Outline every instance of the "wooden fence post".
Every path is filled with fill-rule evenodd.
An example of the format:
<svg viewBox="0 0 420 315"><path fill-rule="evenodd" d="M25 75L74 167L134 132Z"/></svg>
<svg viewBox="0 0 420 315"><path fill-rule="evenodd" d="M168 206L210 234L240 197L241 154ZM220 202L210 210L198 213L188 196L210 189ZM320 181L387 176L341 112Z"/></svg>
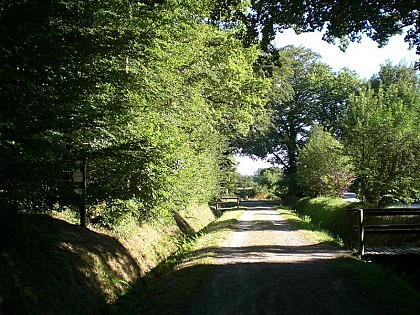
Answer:
<svg viewBox="0 0 420 315"><path fill-rule="evenodd" d="M346 212L347 233L348 241L348 245L350 250L353 250L354 248L354 227L353 225L355 220L356 212L354 209L347 209Z"/></svg>
<svg viewBox="0 0 420 315"><path fill-rule="evenodd" d="M364 225L364 216L363 209L358 209L358 235L359 249L359 253L360 257L364 256L365 250L365 244L364 240L365 236Z"/></svg>

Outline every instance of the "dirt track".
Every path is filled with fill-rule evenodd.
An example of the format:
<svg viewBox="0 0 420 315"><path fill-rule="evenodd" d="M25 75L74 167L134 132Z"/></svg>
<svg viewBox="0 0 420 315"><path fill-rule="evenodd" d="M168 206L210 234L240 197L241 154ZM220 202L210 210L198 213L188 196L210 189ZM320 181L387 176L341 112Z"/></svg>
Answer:
<svg viewBox="0 0 420 315"><path fill-rule="evenodd" d="M291 228L278 212L261 203L250 203L223 247L217 250L217 259L212 268L211 276L205 285L202 295L191 302L186 313L193 314L350 314L376 314L380 313L333 265L332 260L346 252L329 246L311 242L299 232Z"/></svg>

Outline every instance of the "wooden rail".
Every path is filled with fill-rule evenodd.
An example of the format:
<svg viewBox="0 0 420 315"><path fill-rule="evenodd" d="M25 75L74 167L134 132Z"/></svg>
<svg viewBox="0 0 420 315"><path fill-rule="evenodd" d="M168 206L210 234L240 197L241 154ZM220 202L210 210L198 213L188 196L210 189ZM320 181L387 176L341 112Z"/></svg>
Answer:
<svg viewBox="0 0 420 315"><path fill-rule="evenodd" d="M370 209L351 209L347 210L349 217L349 231L350 247L353 248L353 236L355 231L357 232L358 250L360 256L364 256L366 249L365 238L366 234L420 234L420 223L406 223L402 224L396 223L384 223L366 224L364 220L368 217L416 217L420 218L420 209L414 208L372 208Z"/></svg>
<svg viewBox="0 0 420 315"><path fill-rule="evenodd" d="M216 210L220 210L221 211L225 210L229 210L233 207L229 207L230 204L234 204L235 206L239 206L241 201L241 198L239 197L221 197L217 199L216 204Z"/></svg>

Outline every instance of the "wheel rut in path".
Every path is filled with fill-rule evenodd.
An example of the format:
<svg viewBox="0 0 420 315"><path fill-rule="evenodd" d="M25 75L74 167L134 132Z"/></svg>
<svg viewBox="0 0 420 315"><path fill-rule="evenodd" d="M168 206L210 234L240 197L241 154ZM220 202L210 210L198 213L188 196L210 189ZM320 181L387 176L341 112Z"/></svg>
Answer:
<svg viewBox="0 0 420 315"><path fill-rule="evenodd" d="M272 208L262 203L250 203L223 246L216 250L216 259L212 268L212 273L201 295L192 301L186 313L193 314L349 314L376 314L380 313L355 287L352 283L333 266L332 260L348 253L348 252L323 244L314 243L298 231L294 230L280 214Z"/></svg>

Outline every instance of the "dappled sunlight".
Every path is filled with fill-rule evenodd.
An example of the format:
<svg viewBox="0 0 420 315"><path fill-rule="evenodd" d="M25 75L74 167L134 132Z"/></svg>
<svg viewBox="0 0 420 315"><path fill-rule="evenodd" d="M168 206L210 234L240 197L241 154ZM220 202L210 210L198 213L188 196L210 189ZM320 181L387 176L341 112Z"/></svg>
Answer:
<svg viewBox="0 0 420 315"><path fill-rule="evenodd" d="M247 263L258 262L286 263L307 261L311 260L328 259L333 259L337 258L337 252L332 252L330 248L316 244L318 245L302 246L258 246L230 248L223 248L218 251L218 256L220 262L229 264L234 263L243 262Z"/></svg>
<svg viewBox="0 0 420 315"><path fill-rule="evenodd" d="M312 237L289 225L285 216L269 207L253 207L240 213L226 212L219 221L211 225L209 233L203 235L202 241L174 271L170 273L142 299L142 303L135 308L134 313L149 314L306 314L320 313L325 314L381 314L378 310L367 302L364 297L334 266L335 259L349 253L332 246L326 241L321 241L316 237Z"/></svg>
<svg viewBox="0 0 420 315"><path fill-rule="evenodd" d="M370 314L377 314L376 310L363 301L364 306L354 306L353 300L362 301L354 289L342 278L338 277L332 266L332 261L348 253L314 237L310 237L288 224L286 218L270 207L262 207L258 205L245 211L234 226L230 227L229 237L222 245L204 248L192 255L199 258L210 257L211 264L202 265L200 260L177 269L177 275L197 274L201 268L211 268L211 275L203 287L204 293L182 311L193 314L259 314L263 313L300 314L312 314L315 309L317 313L330 314L340 312L347 314L363 310ZM311 299L303 299L309 295Z"/></svg>
<svg viewBox="0 0 420 315"><path fill-rule="evenodd" d="M230 234L228 240L218 247L213 246L198 250L190 255L185 266L190 266L194 261L197 262L204 258L212 258L212 263L220 265L227 264L268 262L281 264L288 263L318 260L333 259L348 254L348 251L331 246L327 241L323 241L316 237L308 237L298 229L290 226L285 218L276 211L269 207L262 207L258 206L247 209L237 222L229 227Z"/></svg>
<svg viewBox="0 0 420 315"><path fill-rule="evenodd" d="M13 221L13 225L2 225L1 229L2 249L0 257L0 273L2 277L2 293L9 292L13 293L13 297L3 301L5 313L25 314L29 313L40 314L38 309L42 304L42 312L52 314L80 314L93 313L98 308L113 300L127 288L128 284L141 276L141 272L135 259L119 240L111 236L83 228L58 219L52 218L46 215L17 215L9 218L9 222Z"/></svg>
<svg viewBox="0 0 420 315"><path fill-rule="evenodd" d="M226 264L249 263L267 262L280 264L287 263L331 259L337 258L348 253L347 251L331 250L331 247L322 244L318 244L305 246L286 246L266 245L260 246L208 248L195 253L192 259L213 258L218 258L212 263L221 265Z"/></svg>

